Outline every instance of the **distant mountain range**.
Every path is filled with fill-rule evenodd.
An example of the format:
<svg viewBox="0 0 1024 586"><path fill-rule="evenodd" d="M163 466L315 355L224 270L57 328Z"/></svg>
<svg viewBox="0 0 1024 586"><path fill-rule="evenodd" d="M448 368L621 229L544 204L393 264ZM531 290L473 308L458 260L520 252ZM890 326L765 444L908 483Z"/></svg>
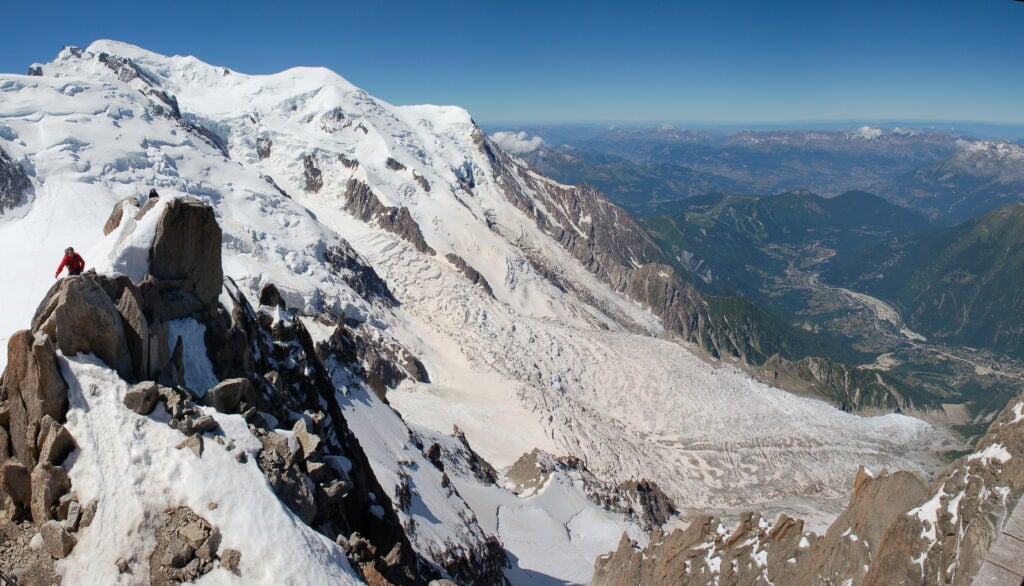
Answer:
<svg viewBox="0 0 1024 586"><path fill-rule="evenodd" d="M636 163L624 157L590 150L568 149L542 149L523 155L530 165L542 173L566 183L593 185L606 194L613 194L616 202L637 216L646 216L661 213L665 206L672 206L687 198L716 192L729 193L742 192L745 188L743 184L723 176L698 171L680 164L664 162Z"/></svg>
<svg viewBox="0 0 1024 586"><path fill-rule="evenodd" d="M541 134L546 146L520 155L540 170L558 180L571 183L587 182L604 191L610 198L639 215L651 215L665 212L659 204L706 193L768 194L804 189L829 197L851 190L864 190L955 154L963 145L960 137L951 133L901 129L884 130L868 126L846 131L745 131L726 136L665 126L654 128L612 128L586 135L555 132L549 137Z"/></svg>
<svg viewBox="0 0 1024 586"><path fill-rule="evenodd" d="M974 142L947 158L919 168L873 187L873 191L900 205L918 210L938 225L950 226L968 220L1002 205L1024 200L1024 146L1006 142Z"/></svg>

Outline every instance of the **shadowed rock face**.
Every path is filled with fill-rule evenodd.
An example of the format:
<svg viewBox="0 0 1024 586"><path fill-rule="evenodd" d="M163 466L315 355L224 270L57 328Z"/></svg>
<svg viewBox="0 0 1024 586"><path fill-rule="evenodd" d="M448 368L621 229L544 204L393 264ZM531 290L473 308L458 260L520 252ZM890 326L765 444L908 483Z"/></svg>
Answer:
<svg viewBox="0 0 1024 586"><path fill-rule="evenodd" d="M657 584L863 584L875 586L894 584L971 584L1024 491L1024 397L1019 397L1006 407L975 446L975 452L957 460L928 487L923 480L908 472L873 475L860 470L848 506L823 536L803 532L803 522L783 515L772 525L755 513L749 514L731 535L718 519L708 517L694 520L688 528L667 535L656 532L647 548L639 549L624 536L616 551L597 559L593 585Z"/></svg>
<svg viewBox="0 0 1024 586"><path fill-rule="evenodd" d="M445 258L461 271L471 283L478 285L490 296L493 297L493 290L485 278L475 269L471 266L461 257L453 253L447 253Z"/></svg>
<svg viewBox="0 0 1024 586"><path fill-rule="evenodd" d="M204 304L214 304L222 289L223 273L220 254L222 233L212 209L193 198L175 199L169 203L157 227L155 240L150 253L150 272L155 278L182 282L185 289L194 294Z"/></svg>
<svg viewBox="0 0 1024 586"><path fill-rule="evenodd" d="M0 215L3 215L5 210L13 209L24 203L25 195L31 190L31 182L22 167L9 156L4 150L0 148Z"/></svg>
<svg viewBox="0 0 1024 586"><path fill-rule="evenodd" d="M426 243L420 228L411 215L407 208L398 208L384 206L368 185L355 179L350 179L346 187L345 196L346 200L345 209L364 222L372 222L410 242L418 251L432 255L436 252Z"/></svg>

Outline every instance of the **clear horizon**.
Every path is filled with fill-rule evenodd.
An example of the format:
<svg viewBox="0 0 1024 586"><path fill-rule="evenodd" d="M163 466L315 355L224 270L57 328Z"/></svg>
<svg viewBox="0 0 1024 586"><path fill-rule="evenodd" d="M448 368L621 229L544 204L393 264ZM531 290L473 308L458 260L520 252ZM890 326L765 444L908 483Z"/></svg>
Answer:
<svg viewBox="0 0 1024 586"><path fill-rule="evenodd" d="M851 5L788 1L765 3L747 0L721 5L609 1L545 3L529 0L511 5L485 6L463 0L428 4L399 1L382 10L374 6L313 1L295 10L261 3L238 9L183 0L170 7L117 0L97 6L63 0L45 5L16 3L5 10L9 28L0 66L4 73L24 73L31 63L51 61L63 45L85 46L103 37L131 43L159 53L188 55L245 73L270 73L302 65L328 67L379 98L398 104L451 104L466 107L480 124L672 124L723 126L770 126L908 121L941 124L1024 125L1024 75L1018 59L1024 52L1024 3L1007 0L985 2L908 0L897 5L873 0Z"/></svg>

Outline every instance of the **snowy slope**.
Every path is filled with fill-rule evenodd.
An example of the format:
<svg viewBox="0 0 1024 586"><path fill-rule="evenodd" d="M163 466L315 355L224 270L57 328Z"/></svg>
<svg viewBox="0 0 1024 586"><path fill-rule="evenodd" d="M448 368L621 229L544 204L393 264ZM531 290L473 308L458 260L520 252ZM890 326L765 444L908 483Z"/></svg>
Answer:
<svg viewBox="0 0 1024 586"><path fill-rule="evenodd" d="M83 533L71 556L60 562L63 579L70 584L130 584L148 571L144 552L153 550L153 530L161 520L161 513L171 507L187 506L201 513L224 533L223 547L240 549L248 564L244 580L219 567L200 581L209 584L278 583L361 584L338 545L299 521L270 491L255 459L262 445L250 432L242 417L209 411L218 421L231 450L216 442L208 442L201 459L187 449L175 449L182 435L162 421L131 412L121 401L128 385L96 358L78 357L61 360L62 375L70 384L71 409L68 415L68 427L79 445L78 458L70 467L73 484L83 502L99 502L95 520ZM135 577L118 572L117 560L130 561ZM235 461L238 452L249 455L245 464Z"/></svg>
<svg viewBox="0 0 1024 586"><path fill-rule="evenodd" d="M615 293L547 235L501 192L501 173L476 144L481 134L466 111L453 107L393 106L375 99L328 70L300 68L269 76L249 76L186 57L164 57L119 42L99 41L84 51L67 48L36 77L0 74L0 146L29 171L36 189L30 202L0 218L0 250L8 277L24 285L12 291L0 316L0 338L25 325L50 282L49 264L70 243L101 271L120 270L125 247L145 248L146 226L103 238L100 228L116 200L157 189L165 196L193 195L213 204L224 232L224 269L251 297L266 283L275 283L290 304L310 316L346 317L366 321L422 359L432 382L406 385L388 397L407 420L442 437L457 423L482 456L501 468L535 447L579 457L607 479L652 478L685 510L771 508L826 515L844 499L858 465L928 470L928 459L918 456L944 438L928 425L910 417L859 418L754 382L734 368L709 364L678 343L654 338L662 329L653 315ZM382 403L350 400L351 417L379 475L398 483L409 433ZM484 533L496 534L523 563L568 580L583 580L590 566L578 560L558 570L541 554L550 545L541 528L564 523L562 505L537 504L534 514L551 516L551 523L521 523L538 529L532 537L481 520ZM351 246L374 267L402 305L391 310L354 292L349 270L326 262L330 248ZM378 217L365 222L346 208L354 181L367 185L381 206L406 209L434 255L392 231ZM481 538L452 532L468 515L462 504L445 498L423 499L428 515L412 516L423 529L416 543L425 550L452 540ZM479 497L455 481L467 505L480 520L496 509L513 510L513 495ZM612 550L625 521L610 518L596 522L604 544L570 539L578 553ZM455 254L486 279L494 295L471 283L445 255ZM418 464L417 485L436 488L439 479ZM544 266L559 267L561 285L543 274ZM536 196L537 210L561 204ZM585 234L585 220L562 228ZM101 58L102 53L131 59L131 63Z"/></svg>

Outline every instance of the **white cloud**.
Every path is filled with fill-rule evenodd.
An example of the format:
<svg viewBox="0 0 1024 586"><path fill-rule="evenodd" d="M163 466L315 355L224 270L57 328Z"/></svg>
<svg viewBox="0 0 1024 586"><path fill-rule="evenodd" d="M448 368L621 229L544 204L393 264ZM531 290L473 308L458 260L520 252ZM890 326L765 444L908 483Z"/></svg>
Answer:
<svg viewBox="0 0 1024 586"><path fill-rule="evenodd" d="M883 131L881 129L868 126L863 126L854 131L854 136L861 139L870 140L878 138L882 135Z"/></svg>
<svg viewBox="0 0 1024 586"><path fill-rule="evenodd" d="M491 137L502 149L515 154L523 154L531 152L538 149L544 144L544 140L540 136L528 137L527 132L494 132Z"/></svg>

